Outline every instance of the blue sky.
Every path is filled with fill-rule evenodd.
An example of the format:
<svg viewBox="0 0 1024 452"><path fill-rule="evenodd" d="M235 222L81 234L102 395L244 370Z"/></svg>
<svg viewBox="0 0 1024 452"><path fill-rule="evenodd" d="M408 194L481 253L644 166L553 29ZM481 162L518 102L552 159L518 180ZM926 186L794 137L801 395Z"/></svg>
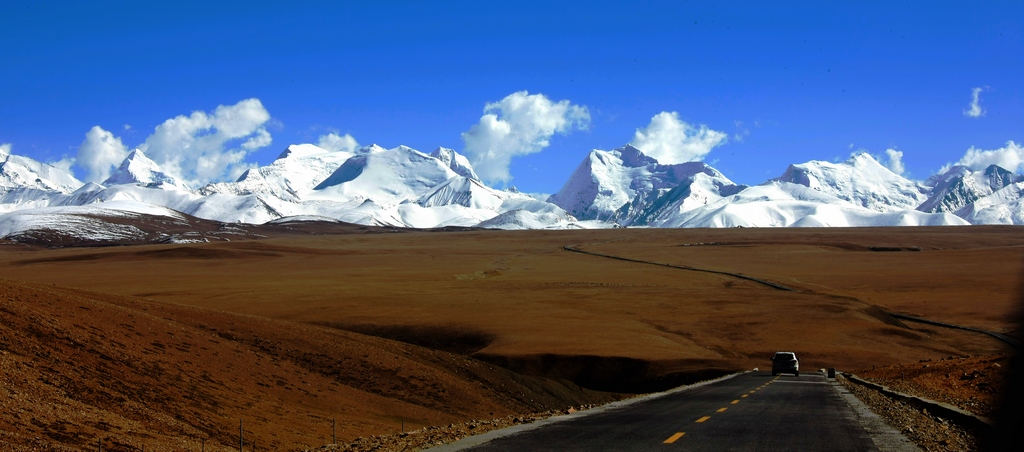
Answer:
<svg viewBox="0 0 1024 452"><path fill-rule="evenodd" d="M889 148L899 149L908 176L921 179L962 158L968 149L997 150L1024 138L1024 2L965 2L948 6L934 2L853 2L849 5L694 2L211 2L7 2L0 3L0 143L11 143L12 152L45 161L73 158L93 125L108 131L130 149L144 143L166 119L257 98L270 117L259 125L273 141L244 155L244 163L269 164L287 144L313 142L326 133L350 134L361 144L406 145L428 152L440 145L464 151L463 134L481 121L485 106L522 91L585 109L589 119L562 128L534 153L512 157L507 179L492 181L497 186L512 184L525 191L554 193L591 149L611 149L629 142L661 112L672 112L694 132L702 125L727 137L699 156L739 183L756 184L781 174L789 163L843 158L859 148L880 156ZM979 88L980 117L968 116L974 88ZM248 136L218 144L236 150ZM83 178L87 171L77 164L75 174Z"/></svg>

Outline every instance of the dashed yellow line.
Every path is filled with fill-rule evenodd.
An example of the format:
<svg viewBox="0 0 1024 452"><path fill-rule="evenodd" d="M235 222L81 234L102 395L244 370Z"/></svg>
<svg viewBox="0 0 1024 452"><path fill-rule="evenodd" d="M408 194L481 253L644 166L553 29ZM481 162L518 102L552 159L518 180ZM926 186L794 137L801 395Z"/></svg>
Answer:
<svg viewBox="0 0 1024 452"><path fill-rule="evenodd" d="M702 423L710 419L712 417L708 416L703 416L705 417L702 417L697 420L696 419L696 423Z"/></svg>
<svg viewBox="0 0 1024 452"><path fill-rule="evenodd" d="M724 407L719 409L715 412L720 413L725 412L728 408L726 407Z"/></svg>
<svg viewBox="0 0 1024 452"><path fill-rule="evenodd" d="M742 397L740 398L747 398L749 394L744 394L740 396Z"/></svg>
<svg viewBox="0 0 1024 452"><path fill-rule="evenodd" d="M735 405L739 403L739 400L735 400L731 402L730 403L730 404Z"/></svg>
<svg viewBox="0 0 1024 452"><path fill-rule="evenodd" d="M664 441L663 444L669 444L673 443L685 435L685 432L678 432L673 435Z"/></svg>

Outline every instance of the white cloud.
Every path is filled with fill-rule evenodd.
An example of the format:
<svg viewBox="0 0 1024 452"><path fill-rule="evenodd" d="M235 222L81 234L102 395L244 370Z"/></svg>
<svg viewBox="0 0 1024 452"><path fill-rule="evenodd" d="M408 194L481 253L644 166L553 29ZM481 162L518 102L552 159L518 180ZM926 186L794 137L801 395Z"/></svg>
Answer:
<svg viewBox="0 0 1024 452"><path fill-rule="evenodd" d="M973 170L984 170L989 166L994 164L1010 171L1016 172L1020 170L1024 169L1024 146L1018 144L1011 140L1007 142L1005 147L993 150L983 150L973 147L967 150L965 154L955 165L959 165L966 166ZM945 172L954 165L947 165L939 172Z"/></svg>
<svg viewBox="0 0 1024 452"><path fill-rule="evenodd" d="M0 144L0 155L8 155L11 153L12 145L11 143L3 143L5 144Z"/></svg>
<svg viewBox="0 0 1024 452"><path fill-rule="evenodd" d="M211 113L196 111L188 116L180 115L159 125L140 147L146 155L162 166L163 170L193 186L227 178L235 178L251 166L242 161L248 153L271 144L272 138L265 126L271 117L258 98L250 98L229 106L220 105Z"/></svg>
<svg viewBox="0 0 1024 452"><path fill-rule="evenodd" d="M732 138L734 141L742 143L749 136L751 132L749 128L744 127L744 122L738 120L734 122L737 131L733 134Z"/></svg>
<svg viewBox="0 0 1024 452"><path fill-rule="evenodd" d="M464 152L469 158L476 172L485 180L492 182L508 182L512 178L509 169L512 157L536 153L549 146L549 140L556 133L567 134L576 129L586 129L590 122L590 114L585 106L573 105L567 100L553 102L542 94L530 94L526 91L520 91L509 95L500 101L486 104L480 121L461 135L465 143Z"/></svg>
<svg viewBox="0 0 1024 452"><path fill-rule="evenodd" d="M630 144L664 164L670 164L701 160L706 155L715 147L726 142L727 134L719 131L713 130L704 125L696 127L680 120L677 112L662 112L652 117L649 125L645 128L636 130L634 138Z"/></svg>
<svg viewBox="0 0 1024 452"><path fill-rule="evenodd" d="M894 173L900 175L902 175L905 171L905 167L902 161L903 152L892 148L885 150L886 159L884 159L886 167Z"/></svg>
<svg viewBox="0 0 1024 452"><path fill-rule="evenodd" d="M969 108L963 111L963 115L974 118L983 116L985 114L985 110L980 105L980 93L988 87L976 87L972 89L972 100L969 105Z"/></svg>
<svg viewBox="0 0 1024 452"><path fill-rule="evenodd" d="M319 136L319 141L317 145L321 148L334 152L354 152L359 146L358 142L350 134L340 135L334 132Z"/></svg>
<svg viewBox="0 0 1024 452"><path fill-rule="evenodd" d="M101 182L109 177L113 170L117 168L128 155L128 150L121 140L110 132L97 125L91 128L86 134L85 139L79 147L76 158L72 161L86 171L85 181Z"/></svg>
<svg viewBox="0 0 1024 452"><path fill-rule="evenodd" d="M71 157L66 156L58 161L49 162L49 164L62 170L68 173L73 175L73 172L71 168L76 162L76 157Z"/></svg>

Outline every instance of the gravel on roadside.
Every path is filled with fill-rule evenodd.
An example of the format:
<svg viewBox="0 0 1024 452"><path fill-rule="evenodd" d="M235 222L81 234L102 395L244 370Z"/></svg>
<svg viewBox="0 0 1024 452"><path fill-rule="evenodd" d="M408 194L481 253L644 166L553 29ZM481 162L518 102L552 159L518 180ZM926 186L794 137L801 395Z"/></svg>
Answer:
<svg viewBox="0 0 1024 452"><path fill-rule="evenodd" d="M946 419L933 415L925 409L920 409L900 401L894 400L873 389L865 387L838 376L837 380L887 423L926 451L980 451L986 448L979 432L962 427Z"/></svg>
<svg viewBox="0 0 1024 452"><path fill-rule="evenodd" d="M568 414L592 408L598 405L585 405L577 407L528 414L512 415L502 418L486 420L477 420L445 426L428 427L408 432L359 438L349 443L323 446L312 450L318 452L380 452L415 451L453 442L471 436L516 425L530 423L558 415Z"/></svg>

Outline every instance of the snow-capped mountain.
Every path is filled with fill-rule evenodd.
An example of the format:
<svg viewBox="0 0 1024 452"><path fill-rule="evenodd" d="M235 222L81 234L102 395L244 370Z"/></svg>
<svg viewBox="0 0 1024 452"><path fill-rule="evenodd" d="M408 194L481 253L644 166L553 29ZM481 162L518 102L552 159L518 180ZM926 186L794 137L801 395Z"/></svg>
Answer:
<svg viewBox="0 0 1024 452"><path fill-rule="evenodd" d="M82 183L61 169L23 157L0 152L0 238L35 240L51 236L66 240L137 242L163 239L156 231L191 227L196 218L225 223L261 224L289 218L312 218L374 226L428 228L452 226L523 229L635 226L662 227L745 227L1024 224L1024 177L993 165L982 172L957 166L920 184L889 171L868 154L856 154L843 164L814 161L790 166L782 176L754 187L735 184L719 171L701 162L664 165L632 146L589 153L559 192L542 201L514 189L498 190L481 183L467 158L452 149L440 148L428 154L404 146L388 149L373 145L351 152L335 152L307 144L290 146L269 165L251 168L235 181L210 184L193 192L139 151L132 152L103 184ZM146 233L141 235L128 226L148 224ZM182 213L190 220L170 219ZM68 234L61 234L60 225L67 225Z"/></svg>
<svg viewBox="0 0 1024 452"><path fill-rule="evenodd" d="M876 161L869 153L859 153L842 163L832 163L824 161L811 161L806 163L791 165L778 180L801 185L836 197L862 207L880 212L894 212L915 208L927 199L927 188L896 174Z"/></svg>
<svg viewBox="0 0 1024 452"><path fill-rule="evenodd" d="M991 194L969 204L956 211L957 215L974 224L1001 224L1024 225L1024 182L1018 182L1009 185Z"/></svg>
<svg viewBox="0 0 1024 452"><path fill-rule="evenodd" d="M1013 173L996 165L991 165L983 171L974 171L964 166L954 166L942 174L933 176L926 181L927 186L932 187L931 194L917 209L924 212L956 212L979 200L1015 183L1024 181L1024 177Z"/></svg>
<svg viewBox="0 0 1024 452"><path fill-rule="evenodd" d="M172 189L188 191L188 187L178 181L172 176L162 171L160 167L140 150L136 149L130 153L113 174L103 182L103 185L137 185L142 187Z"/></svg>
<svg viewBox="0 0 1024 452"><path fill-rule="evenodd" d="M807 227L901 226L967 225L966 221L952 214L929 214L908 209L883 212L866 208L823 192L801 185L777 180L773 180L747 189L704 206L677 215L662 217L653 225L661 227Z"/></svg>
<svg viewBox="0 0 1024 452"><path fill-rule="evenodd" d="M466 157L449 148L439 147L429 155L439 160L448 166L455 173L470 179L480 180Z"/></svg>
<svg viewBox="0 0 1024 452"><path fill-rule="evenodd" d="M658 225L688 211L702 207L745 190L748 186L735 184L715 169L701 162L689 162L680 164L685 173L693 173L671 190L658 190L650 192L645 195L638 194L634 200L620 208L616 216L623 225L631 226Z"/></svg>
<svg viewBox="0 0 1024 452"><path fill-rule="evenodd" d="M70 193L82 186L83 183L67 172L52 165L42 163L26 157L6 153L0 147L0 196L14 189L26 188L63 193Z"/></svg>
<svg viewBox="0 0 1024 452"><path fill-rule="evenodd" d="M453 150L440 147L429 155L404 146L388 150L375 145L363 148L352 153L328 151L312 145L289 146L271 165L250 169L236 181L210 184L196 191L189 191L140 151L133 152L104 184L81 184L73 191L69 187L58 190L50 188L53 184L27 183L22 175L11 188L0 195L0 212L34 209L44 213L68 214L78 208L87 213L99 205L117 205L130 210L134 206L148 206L135 213L149 215L147 209L159 207L201 218L224 222L263 223L286 217L332 218L339 221L380 226L430 228L446 226L473 226L511 211L518 211L531 227L566 227L577 220L558 207L517 192L495 190L480 182L468 160ZM21 167L37 170L60 171L47 165L19 157L19 176L24 172ZM26 225L18 217L7 217L9 224ZM508 227L522 227L520 223L510 222Z"/></svg>
<svg viewBox="0 0 1024 452"><path fill-rule="evenodd" d="M360 200L369 199L382 204L397 204L418 194L423 193L457 175L448 165L436 158L405 146L400 146L390 150L357 155L347 160L326 179L316 186L310 199Z"/></svg>
<svg viewBox="0 0 1024 452"><path fill-rule="evenodd" d="M572 215L582 220L594 219L623 224L646 224L650 218L667 209L689 209L741 190L744 186L737 186L716 170L701 162L664 165L630 145L610 151L593 150L580 164L560 191L551 196L548 201L563 208ZM693 190L677 190L672 198L661 200L680 185L690 186L699 180Z"/></svg>
<svg viewBox="0 0 1024 452"><path fill-rule="evenodd" d="M459 205L466 207L478 209L498 210L503 202L512 194L499 191L488 187L478 180L460 175L451 178L435 186L413 201L423 207L429 207Z"/></svg>
<svg viewBox="0 0 1024 452"><path fill-rule="evenodd" d="M286 201L299 201L305 192L311 190L326 179L346 161L354 155L381 152L385 150L375 145L358 149L355 154L341 151L329 151L311 144L290 145L271 165L246 170L235 182L209 184L199 190L201 194L211 194L215 193L240 195L251 194L271 195Z"/></svg>

